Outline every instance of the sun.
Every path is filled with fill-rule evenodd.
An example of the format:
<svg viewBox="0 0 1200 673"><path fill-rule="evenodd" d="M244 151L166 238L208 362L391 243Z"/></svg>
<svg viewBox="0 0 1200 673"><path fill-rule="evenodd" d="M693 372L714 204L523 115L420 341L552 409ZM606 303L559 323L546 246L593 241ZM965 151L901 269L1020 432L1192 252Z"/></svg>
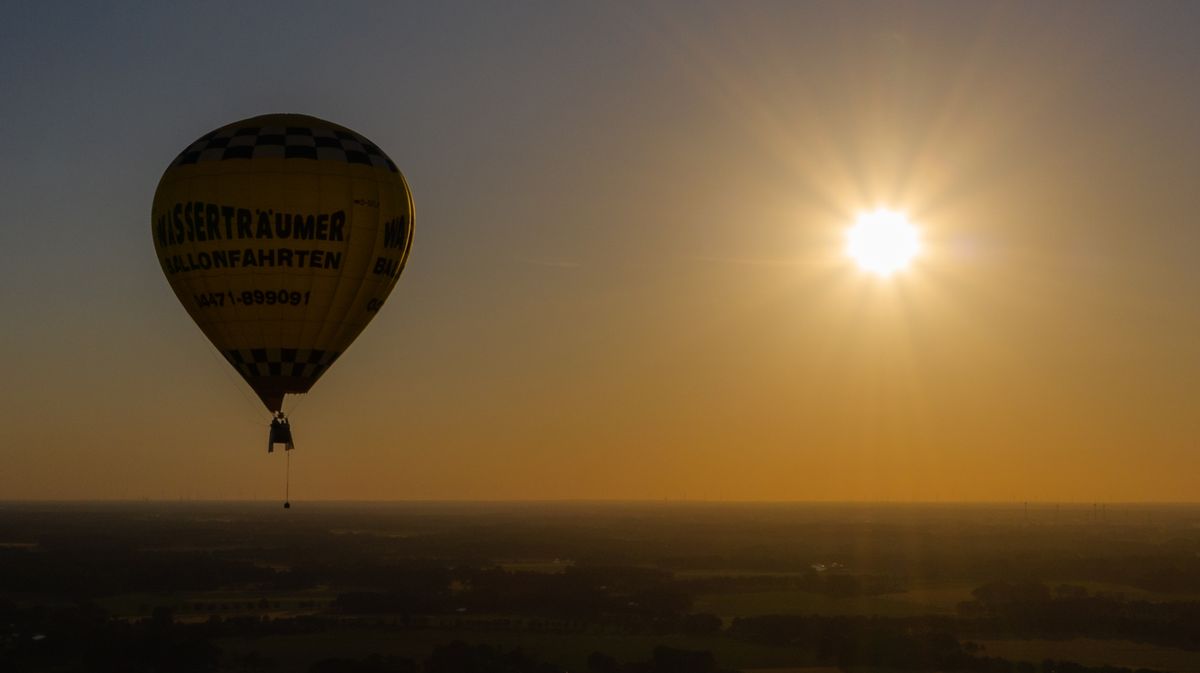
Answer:
<svg viewBox="0 0 1200 673"><path fill-rule="evenodd" d="M919 231L909 221L905 214L884 209L878 209L874 211L860 214L855 223L847 232L846 252L863 270L885 278L906 268L921 250Z"/></svg>

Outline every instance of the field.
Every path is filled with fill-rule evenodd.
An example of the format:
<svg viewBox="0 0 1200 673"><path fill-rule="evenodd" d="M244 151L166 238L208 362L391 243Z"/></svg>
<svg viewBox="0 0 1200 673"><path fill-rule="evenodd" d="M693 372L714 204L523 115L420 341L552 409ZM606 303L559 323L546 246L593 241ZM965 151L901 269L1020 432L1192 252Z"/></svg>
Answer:
<svg viewBox="0 0 1200 673"><path fill-rule="evenodd" d="M728 621L734 618L768 614L784 614L803 615L810 614L843 615L909 616L933 614L953 614L958 603L971 598L971 591L975 585L968 583L954 582L936 583L928 582L915 585L907 591L877 596L847 597L836 597L796 590L782 591L759 591L703 594L696 597L694 607L695 611L713 613Z"/></svg>
<svg viewBox="0 0 1200 673"><path fill-rule="evenodd" d="M1200 652L1117 640L1103 640L1078 638L1064 641L1040 640L981 640L976 642L985 647L985 654L1018 661L1040 662L1047 659L1075 661L1085 665L1096 666L1108 665L1135 668L1143 667L1179 673L1191 673L1200 672Z"/></svg>
<svg viewBox="0 0 1200 673"><path fill-rule="evenodd" d="M1166 506L1156 511L1155 526L1083 524L1029 525L1003 507L590 504L570 505L423 503L418 504L311 506L303 518L281 524L277 512L254 504L104 505L12 505L0 508L0 601L0 670L87 670L94 660L120 671L151 661L155 670L175 670L200 653L209 671L305 671L321 660L395 656L424 665L439 648L456 641L481 647L471 656L504 657L517 647L530 659L580 673L596 651L640 672L650 660L666 669L708 651L720 669L760 673L830 673L837 663L856 673L877 669L944 670L984 656L1033 663L1040 673L1055 673L1043 661L1200 673L1200 652L1193 652L1200 609L1200 508ZM1152 635L1158 646L1134 642ZM1015 632L1039 637L1015 641Z"/></svg>
<svg viewBox="0 0 1200 673"><path fill-rule="evenodd" d="M816 664L794 649L751 644L722 638L699 638L680 636L581 634L555 634L454 629L431 629L415 631L339 631L301 636L224 639L216 642L232 661L254 652L275 662L276 670L302 670L314 661L353 652L401 656L419 660L426 659L434 648L458 640L476 644L488 644L506 649L519 648L565 667L569 671L585 671L588 654L600 651L624 661L644 660L650 657L655 647L662 645L683 649L712 651L722 666L737 669L784 669Z"/></svg>
<svg viewBox="0 0 1200 673"><path fill-rule="evenodd" d="M274 592L268 591L235 591L231 590L207 592L149 593L121 594L100 599L97 603L115 617L123 619L133 619L150 616L154 607L166 607L172 610L174 620L182 622L197 622L207 620L211 615L230 616L245 614L264 615L274 618L286 617L313 613L322 609L335 599L336 594L326 589L319 588L307 591Z"/></svg>

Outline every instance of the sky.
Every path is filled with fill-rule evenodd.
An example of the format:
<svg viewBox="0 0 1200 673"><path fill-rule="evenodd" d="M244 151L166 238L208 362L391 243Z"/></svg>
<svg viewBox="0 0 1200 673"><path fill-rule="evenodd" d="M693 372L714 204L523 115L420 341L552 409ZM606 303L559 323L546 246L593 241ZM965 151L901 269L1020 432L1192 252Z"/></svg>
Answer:
<svg viewBox="0 0 1200 673"><path fill-rule="evenodd" d="M273 112L301 112L340 123L372 139L401 167L414 193L416 235L408 266L385 308L311 392L289 406L298 444L291 461L293 500L572 499L875 501L1194 501L1200 464L1200 48L1198 3L896 2L153 3L3 2L0 16L0 346L8 358L0 384L0 499L279 499L286 459L263 451L268 414L179 306L155 259L149 204L165 166L197 136L237 119ZM924 250L910 268L885 280L862 272L843 254L845 232L858 213L880 207L903 211L921 228Z"/></svg>

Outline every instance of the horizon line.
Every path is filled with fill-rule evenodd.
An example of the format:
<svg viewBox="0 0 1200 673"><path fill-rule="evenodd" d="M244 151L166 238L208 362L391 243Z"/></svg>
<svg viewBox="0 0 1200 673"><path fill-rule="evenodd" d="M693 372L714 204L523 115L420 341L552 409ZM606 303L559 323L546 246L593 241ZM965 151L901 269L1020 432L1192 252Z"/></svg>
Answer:
<svg viewBox="0 0 1200 673"><path fill-rule="evenodd" d="M493 499L443 498L368 499L313 498L296 501L300 503L321 504L467 504L490 505L521 504L660 504L785 505L997 505L1032 506L1093 505L1125 505L1200 506L1200 501L1152 500L798 500L780 500L664 498L660 499L642 498L563 498ZM0 506L15 504L252 504L279 502L279 498L144 498L0 498Z"/></svg>

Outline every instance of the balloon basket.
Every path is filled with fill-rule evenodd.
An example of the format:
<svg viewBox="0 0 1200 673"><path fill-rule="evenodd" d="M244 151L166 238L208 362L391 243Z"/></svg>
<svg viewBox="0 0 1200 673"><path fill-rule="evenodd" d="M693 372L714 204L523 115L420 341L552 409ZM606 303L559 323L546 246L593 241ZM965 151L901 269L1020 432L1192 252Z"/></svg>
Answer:
<svg viewBox="0 0 1200 673"><path fill-rule="evenodd" d="M275 418L271 421L268 446L268 453L272 453L277 444L282 445L287 452L295 449L289 421L282 412L276 412Z"/></svg>

